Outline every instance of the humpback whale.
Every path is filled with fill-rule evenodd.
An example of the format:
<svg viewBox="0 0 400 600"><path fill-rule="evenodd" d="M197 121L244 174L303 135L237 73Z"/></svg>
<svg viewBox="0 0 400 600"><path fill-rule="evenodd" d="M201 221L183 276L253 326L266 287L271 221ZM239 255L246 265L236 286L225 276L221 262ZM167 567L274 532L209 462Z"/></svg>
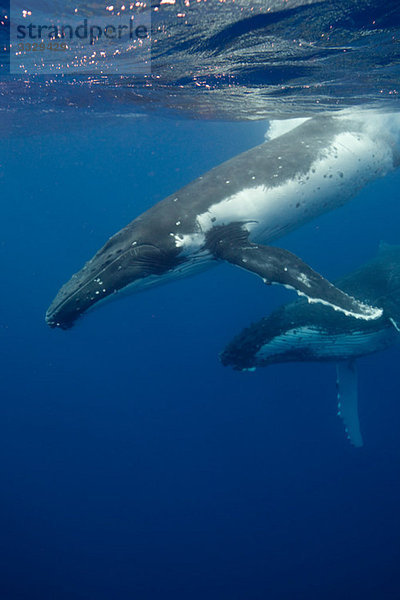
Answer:
<svg viewBox="0 0 400 600"><path fill-rule="evenodd" d="M258 275L267 283L278 283L293 289L313 302L322 302L344 313L368 320L378 318L381 312L373 307L366 306L335 287L296 256L283 249L265 245L313 218L345 203L370 181L389 172L399 164L397 137L398 127L392 132L393 118L368 112L353 115L323 116L308 119L282 134L219 165L152 207L110 238L91 260L62 287L46 313L46 321L50 327L69 328L88 309L121 291L135 291L201 270L224 260Z"/></svg>
<svg viewBox="0 0 400 600"><path fill-rule="evenodd" d="M349 439L356 447L363 444L358 417L357 381L356 358L383 350L400 340L400 246L381 245L377 257L337 282L341 289L366 302L382 308L382 316L374 321L356 319L331 310L321 304L311 305L302 300L282 306L265 318L246 329L230 342L220 357L223 364L231 366L238 370L249 370L282 362L334 361L337 365L338 413L343 420Z"/></svg>

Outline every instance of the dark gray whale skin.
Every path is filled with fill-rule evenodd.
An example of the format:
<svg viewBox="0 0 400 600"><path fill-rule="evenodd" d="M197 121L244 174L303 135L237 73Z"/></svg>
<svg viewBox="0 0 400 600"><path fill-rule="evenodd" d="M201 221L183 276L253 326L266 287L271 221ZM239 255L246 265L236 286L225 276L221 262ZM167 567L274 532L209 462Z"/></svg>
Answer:
<svg viewBox="0 0 400 600"><path fill-rule="evenodd" d="M345 361L382 350L397 342L400 338L400 246L381 245L377 257L335 283L348 293L365 302L370 303L383 309L383 316L373 321L366 321L346 316L320 304L310 304L303 299L283 306L258 322L245 329L230 342L220 356L223 365L232 367L237 370L245 370L268 366L275 363L299 361Z"/></svg>

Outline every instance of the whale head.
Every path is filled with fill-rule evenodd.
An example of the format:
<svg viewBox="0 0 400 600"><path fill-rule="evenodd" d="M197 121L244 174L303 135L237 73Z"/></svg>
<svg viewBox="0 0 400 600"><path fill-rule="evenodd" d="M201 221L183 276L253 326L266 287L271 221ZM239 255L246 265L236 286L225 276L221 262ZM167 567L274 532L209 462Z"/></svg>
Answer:
<svg viewBox="0 0 400 600"><path fill-rule="evenodd" d="M62 287L48 309L46 315L46 323L53 328L58 327L65 329L72 327L78 318L89 309L118 293L139 290L147 287L157 282L164 275L179 265L180 261L178 257L179 252L172 238L164 235L157 231L157 224L149 227L149 221L141 216L110 238L106 244Z"/></svg>
<svg viewBox="0 0 400 600"><path fill-rule="evenodd" d="M237 370L253 370L258 367L264 367L278 363L293 362L328 361L343 361L381 350L390 345L395 334L394 328L385 316L372 321L365 321L344 315L334 311L323 305L310 305L301 300L297 302L286 305L275 311L269 316L245 329L231 341L220 355L220 360L224 366L230 366Z"/></svg>

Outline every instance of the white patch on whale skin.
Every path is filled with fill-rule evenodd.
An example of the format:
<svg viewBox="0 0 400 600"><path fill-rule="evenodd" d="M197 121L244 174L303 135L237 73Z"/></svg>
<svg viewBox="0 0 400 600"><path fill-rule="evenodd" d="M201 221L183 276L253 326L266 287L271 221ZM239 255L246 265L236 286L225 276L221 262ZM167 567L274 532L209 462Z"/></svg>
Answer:
<svg viewBox="0 0 400 600"><path fill-rule="evenodd" d="M205 236L203 233L183 234L175 234L171 233L170 235L175 238L175 244L177 248L182 248L181 256L185 256L197 251L204 246L205 242Z"/></svg>
<svg viewBox="0 0 400 600"><path fill-rule="evenodd" d="M380 308L371 306L361 302L358 304L363 307L365 311L363 314L344 309L329 302L320 298L311 298L299 290L295 290L299 296L303 296L306 297L309 303L319 303L329 307L336 311L344 313L347 316L364 320L375 320L381 317L384 311Z"/></svg>
<svg viewBox="0 0 400 600"><path fill-rule="evenodd" d="M271 358L278 358L292 352L299 352L304 351L305 355L304 361L319 360L340 360L364 355L382 350L390 346L395 339L396 335L394 331L388 328L373 332L366 332L358 331L348 335L343 333L336 335L314 326L303 326L291 329L275 337L261 347L254 357L254 365L259 365Z"/></svg>
<svg viewBox="0 0 400 600"><path fill-rule="evenodd" d="M265 140L269 141L287 133L295 128L299 126L310 118L294 118L292 119L276 120L272 120L269 122L269 126L265 134Z"/></svg>
<svg viewBox="0 0 400 600"><path fill-rule="evenodd" d="M204 234L216 225L226 225L233 222L246 222L252 240L267 243L302 224L323 213L342 205L357 193L366 183L384 175L393 168L393 150L385 137L375 138L362 131L354 132L348 131L336 135L329 146L318 156L306 174L295 173L279 185L267 184L246 188L210 206L208 210L197 217L197 222ZM279 172L274 177L279 178Z"/></svg>
<svg viewBox="0 0 400 600"><path fill-rule="evenodd" d="M395 152L400 152L400 113L384 113L377 111L361 110L349 115L352 120L357 121L361 124L363 131L373 139L384 139L392 147Z"/></svg>
<svg viewBox="0 0 400 600"><path fill-rule="evenodd" d="M299 282L303 283L306 287L311 287L311 283L310 283L308 278L304 273L300 273L297 278Z"/></svg>
<svg viewBox="0 0 400 600"><path fill-rule="evenodd" d="M381 317L383 313L382 309L358 301L359 306L364 309L364 313L356 313L333 304L320 298L314 298L307 295L307 294L292 286L287 284L279 284L275 282L272 282L273 285L282 285L287 289L296 292L299 296L304 298L311 304L321 304L330 308L336 311L341 312L347 316L363 320L375 320ZM263 279L264 283L267 283L267 280Z"/></svg>

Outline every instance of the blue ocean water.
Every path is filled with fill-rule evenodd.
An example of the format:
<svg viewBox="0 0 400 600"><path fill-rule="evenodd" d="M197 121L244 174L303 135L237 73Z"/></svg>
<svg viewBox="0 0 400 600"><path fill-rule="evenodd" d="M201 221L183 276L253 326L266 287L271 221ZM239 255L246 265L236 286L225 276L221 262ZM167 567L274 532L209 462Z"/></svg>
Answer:
<svg viewBox="0 0 400 600"><path fill-rule="evenodd" d="M295 296L285 289L266 287L252 275L225 264L201 274L113 302L87 315L71 331L49 330L43 316L59 287L114 233L142 211L222 161L263 141L268 122L263 120L227 118L225 104L217 104L227 120L183 119L181 111L161 110L117 109L102 96L93 114L77 101L72 110L63 91L57 96L59 113L38 79L29 84L7 76L3 77L0 107L4 116L0 154L2 194L0 229L1 282L0 311L0 477L1 483L0 600L146 600L161 599L262 600L399 599L400 525L398 347L359 360L360 417L365 447L354 449L346 439L337 413L334 364L283 364L243 374L221 366L217 356L236 332ZM332 280L375 256L380 241L399 244L399 171L369 185L352 202L281 239L278 244L295 252ZM398 76L396 57L391 54L390 71L389 91ZM377 93L366 81L363 92Z"/></svg>
<svg viewBox="0 0 400 600"><path fill-rule="evenodd" d="M238 373L219 365L218 354L235 332L294 295L277 288L266 288L255 278L228 265L109 304L88 315L71 331L49 330L43 315L59 285L116 230L137 213L217 163L263 140L266 123L211 123L169 120L152 116L130 121L122 127L11 139L1 149L3 192L1 231L2 278L1 313L1 475L2 555L1 598L119 598L384 598L398 598L399 523L399 459L398 348L360 360L360 413L366 444L360 451L349 446L336 413L335 366L310 364L280 365L252 373ZM360 264L375 254L379 241L398 242L398 173L371 184L353 203L300 229L280 242L333 278Z"/></svg>

